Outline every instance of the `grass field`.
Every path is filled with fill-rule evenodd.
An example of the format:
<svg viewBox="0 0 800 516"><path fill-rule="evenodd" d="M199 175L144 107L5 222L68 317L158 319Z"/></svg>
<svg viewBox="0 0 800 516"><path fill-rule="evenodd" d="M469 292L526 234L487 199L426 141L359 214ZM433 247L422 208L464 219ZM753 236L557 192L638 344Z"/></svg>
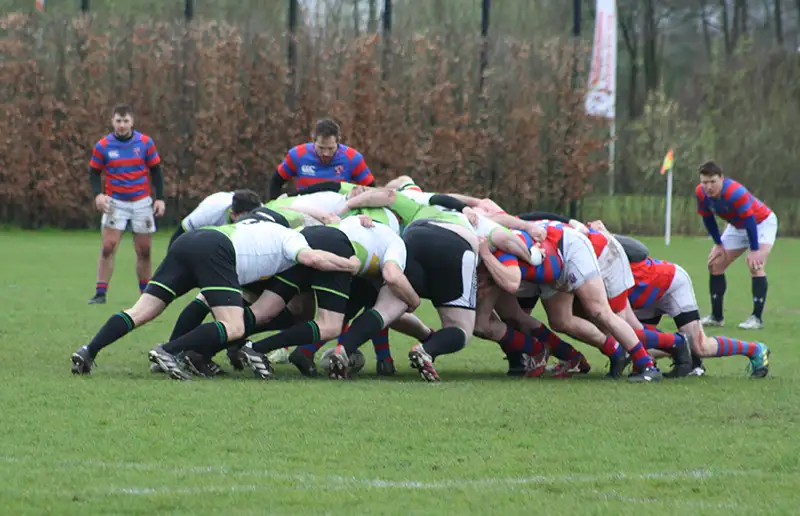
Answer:
<svg viewBox="0 0 800 516"><path fill-rule="evenodd" d="M795 350L800 308L792 262L800 252L800 241L780 240L771 260L766 329L754 336L772 347L771 375L762 381L746 379L744 357L707 360L708 376L640 386L602 380L606 363L595 351L586 352L595 368L589 376L570 380L522 380L505 378L505 365L497 345L474 339L465 351L436 361L443 383L433 386L420 381L403 358L412 343L393 332L391 340L400 371L394 379L372 380L372 351L366 346L367 374L349 383L301 379L292 366L278 366L279 381L261 382L243 373L232 378L176 382L150 374L145 352L167 337L183 302L176 302L164 317L103 351L90 378L71 376L69 354L88 341L111 313L130 306L138 296L130 241L123 242L106 306L88 306L100 237L95 233L21 232L0 232L2 262L0 348L5 378L0 393L0 505L3 514L532 514L798 514L800 475L799 353ZM702 310L708 308L705 262L709 241L677 238L667 250L656 240L647 240L653 255L682 263L694 277ZM734 326L750 313L750 285L742 262L728 276L726 335L751 337ZM168 236L160 234L153 255L162 257ZM430 325L436 321L427 307L420 313Z"/></svg>

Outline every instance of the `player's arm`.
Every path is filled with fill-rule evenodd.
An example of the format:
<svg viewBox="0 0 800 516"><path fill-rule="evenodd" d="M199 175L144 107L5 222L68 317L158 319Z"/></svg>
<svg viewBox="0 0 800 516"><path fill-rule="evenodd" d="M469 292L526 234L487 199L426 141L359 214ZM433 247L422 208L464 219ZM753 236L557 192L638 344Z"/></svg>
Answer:
<svg viewBox="0 0 800 516"><path fill-rule="evenodd" d="M486 214L488 219L509 229L514 229L527 232L535 241L543 241L546 237L546 230L542 227L534 222L513 216L505 213ZM532 219L535 220L542 220L540 219Z"/></svg>
<svg viewBox="0 0 800 516"><path fill-rule="evenodd" d="M519 215L519 219L527 221L549 220L561 222L569 225L572 219L551 212L539 211L535 211L533 212L527 212Z"/></svg>
<svg viewBox="0 0 800 516"><path fill-rule="evenodd" d="M94 202L97 209L102 212L106 211L109 200L109 198L103 191L101 174L105 168L106 160L102 140L97 142L93 149L88 168L90 184L92 189Z"/></svg>
<svg viewBox="0 0 800 516"><path fill-rule="evenodd" d="M280 194L284 184L294 177L297 177L297 165L292 156L293 149L286 154L283 162L277 168L269 184L268 191L268 201L277 198Z"/></svg>
<svg viewBox="0 0 800 516"><path fill-rule="evenodd" d="M469 205L456 197L448 194L435 194L430 198L429 203L432 206L438 206L455 211L462 212L466 208L470 207Z"/></svg>
<svg viewBox="0 0 800 516"><path fill-rule="evenodd" d="M461 194L452 193L448 193L447 195L456 199L464 203L470 207L476 207L480 204L480 199L473 197Z"/></svg>
<svg viewBox="0 0 800 516"><path fill-rule="evenodd" d="M393 294L407 304L412 311L418 307L420 303L420 298L412 286L405 274L405 270L407 258L407 250L404 242L400 238L395 236L381 258L381 270L383 279Z"/></svg>
<svg viewBox="0 0 800 516"><path fill-rule="evenodd" d="M359 260L354 256L349 258L345 258L326 251L307 248L300 251L296 256L295 260L301 264L322 271L355 273L359 270L361 265Z"/></svg>
<svg viewBox="0 0 800 516"><path fill-rule="evenodd" d="M492 253L486 240L481 238L481 244L479 248L479 254L486 267L495 283L502 289L507 292L514 294L519 288L521 283L522 275L517 258L512 255L498 252ZM499 260L495 253L499 254Z"/></svg>
<svg viewBox="0 0 800 516"><path fill-rule="evenodd" d="M524 244L522 240L512 233L500 227L497 227L489 233L488 237L490 244L501 251L512 255L531 264L531 253L529 247Z"/></svg>
<svg viewBox="0 0 800 516"><path fill-rule="evenodd" d="M350 182L363 186L375 186L375 179L367 165L362 153L356 152L352 160L353 169L352 169Z"/></svg>
<svg viewBox="0 0 800 516"><path fill-rule="evenodd" d="M155 196L153 207L154 214L157 216L163 215L165 211L163 174L161 166L161 160L153 140L147 135L144 140L145 148L145 164L149 170Z"/></svg>
<svg viewBox="0 0 800 516"><path fill-rule="evenodd" d="M697 207L698 214L702 216L703 223L708 233L716 245L722 245L719 229L716 220L712 211L707 207L706 203L707 197L701 185L698 185L696 189Z"/></svg>
<svg viewBox="0 0 800 516"><path fill-rule="evenodd" d="M394 295L405 303L412 310L419 306L420 302L419 296L414 289L398 263L391 261L386 261L382 268L382 276L387 285Z"/></svg>
<svg viewBox="0 0 800 516"><path fill-rule="evenodd" d="M723 193L723 197L731 203L736 211L737 215L742 219L748 238L751 251L759 251L757 223L752 203L752 196L742 184L734 183L729 186Z"/></svg>
<svg viewBox="0 0 800 516"><path fill-rule="evenodd" d="M323 224L331 224L339 221L340 217L336 214L312 207L304 206L293 206L283 208L307 215L315 219Z"/></svg>
<svg viewBox="0 0 800 516"><path fill-rule="evenodd" d="M384 188L380 188L365 192L349 199L342 213L361 208L379 208L391 206L396 201L396 191Z"/></svg>

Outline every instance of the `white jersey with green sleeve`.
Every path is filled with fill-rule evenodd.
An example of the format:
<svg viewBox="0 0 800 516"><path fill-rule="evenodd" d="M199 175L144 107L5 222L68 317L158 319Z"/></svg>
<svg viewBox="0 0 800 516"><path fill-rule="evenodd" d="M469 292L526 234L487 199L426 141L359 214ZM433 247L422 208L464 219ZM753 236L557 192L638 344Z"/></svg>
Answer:
<svg viewBox="0 0 800 516"><path fill-rule="evenodd" d="M436 193L428 193L416 190L407 189L402 191L402 194L411 199L421 204L426 205L430 205L430 200Z"/></svg>
<svg viewBox="0 0 800 516"><path fill-rule="evenodd" d="M346 208L347 204L347 200L345 196L339 193L333 192L319 192L311 194L292 197L293 201L287 207L296 208L309 208L319 210L328 213L338 213Z"/></svg>
<svg viewBox="0 0 800 516"><path fill-rule="evenodd" d="M356 215L360 214L368 216L376 222L389 227L395 234L400 235L400 226L398 218L392 211L386 208L359 208L349 212L343 217L348 217L352 215Z"/></svg>
<svg viewBox="0 0 800 516"><path fill-rule="evenodd" d="M351 215L332 227L336 227L346 235L352 244L356 257L361 261L361 269L358 275L371 276L379 275L384 265L390 261L395 262L401 269L405 270L407 254L405 244L401 238L388 226L383 224L376 224L370 228L364 227L358 217Z"/></svg>
<svg viewBox="0 0 800 516"><path fill-rule="evenodd" d="M460 225L474 232L475 228L470 224L468 218L463 213L450 210L442 210L434 206L425 206L416 213L412 221L425 220L429 220Z"/></svg>
<svg viewBox="0 0 800 516"><path fill-rule="evenodd" d="M182 220L181 225L184 231L188 232L196 230L202 227L213 226L219 226L231 223L230 216L230 208L233 201L234 192L218 192L208 196L188 215Z"/></svg>
<svg viewBox="0 0 800 516"><path fill-rule="evenodd" d="M252 283L261 279L265 279L288 269L296 264L297 254L306 249L311 249L304 236L300 233L273 222L254 219L248 219L241 222L212 228L225 234L231 239L236 253L236 267L240 285Z"/></svg>

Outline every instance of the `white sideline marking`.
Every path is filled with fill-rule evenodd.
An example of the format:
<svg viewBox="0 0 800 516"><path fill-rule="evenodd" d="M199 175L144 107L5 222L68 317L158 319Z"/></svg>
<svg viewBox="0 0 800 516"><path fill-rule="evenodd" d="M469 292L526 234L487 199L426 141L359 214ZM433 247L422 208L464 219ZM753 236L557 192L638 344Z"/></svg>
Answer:
<svg viewBox="0 0 800 516"><path fill-rule="evenodd" d="M214 474L229 477L259 477L302 482L296 489L309 489L313 483L318 488L339 489L349 487L366 487L386 489L431 490L491 487L514 489L519 486L570 483L583 483L587 484L620 480L670 480L699 479L728 476L763 475L761 471L696 469L680 471L643 473L613 473L597 475L575 475L515 477L507 478L460 479L437 481L362 479L352 477L281 473L267 470L232 470L222 466L170 467L158 464L136 463L122 463L87 460L74 460L46 462L17 457L0 456L0 462L13 463L30 463L50 467L93 467L101 469L151 471L180 475L193 474ZM128 487L113 489L106 494L148 495L157 494L188 494L212 492L230 492L264 490L264 485L234 485L230 486L208 486L189 488L148 488Z"/></svg>

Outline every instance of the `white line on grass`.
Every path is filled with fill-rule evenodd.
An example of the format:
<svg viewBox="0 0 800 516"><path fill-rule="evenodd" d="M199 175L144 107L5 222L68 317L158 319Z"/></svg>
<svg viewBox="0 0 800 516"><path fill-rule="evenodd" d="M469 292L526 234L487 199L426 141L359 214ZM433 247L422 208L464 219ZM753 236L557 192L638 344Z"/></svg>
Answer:
<svg viewBox="0 0 800 516"><path fill-rule="evenodd" d="M587 484L625 480L639 481L700 479L729 476L762 475L761 471L696 469L667 472L633 473L612 473L596 475L577 475L542 476L470 479L459 479L436 481L369 479L339 476L322 476L304 473L291 474L265 470L232 470L223 466L173 467L163 465L131 462L109 462L90 460L72 460L48 462L28 458L0 456L0 462L13 463L31 463L42 466L71 468L78 467L118 470L152 471L180 475L194 474L203 475L210 474L228 477L258 477L299 482L294 489L340 489L350 487L363 487L383 489L431 490L474 488L497 488L514 489L520 486L572 483L582 483ZM187 488L141 488L127 487L110 490L107 494L134 495L171 494L193 494L207 492L229 492L263 490L265 486L247 485L207 486Z"/></svg>

